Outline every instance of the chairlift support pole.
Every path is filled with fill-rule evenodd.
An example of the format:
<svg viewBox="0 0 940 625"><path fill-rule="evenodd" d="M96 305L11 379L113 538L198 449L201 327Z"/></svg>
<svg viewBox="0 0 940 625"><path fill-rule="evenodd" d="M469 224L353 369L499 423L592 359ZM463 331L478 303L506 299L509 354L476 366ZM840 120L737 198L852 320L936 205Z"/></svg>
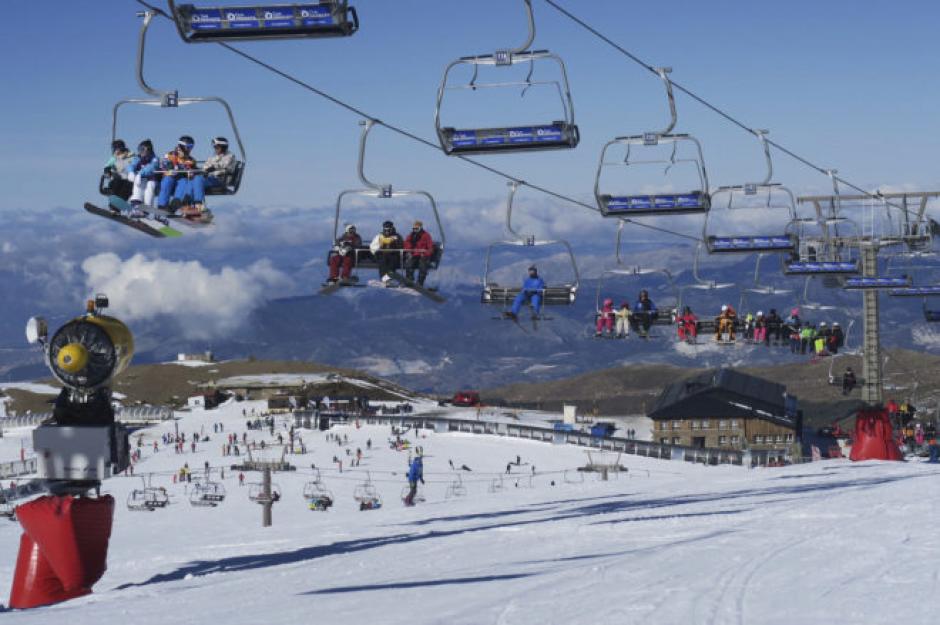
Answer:
<svg viewBox="0 0 940 625"><path fill-rule="evenodd" d="M864 321L863 332L864 337L863 350L863 375L864 379L861 391L862 400L870 404L879 405L883 402L883 390L882 367L880 337L880 320L879 293L877 289L863 291L863 317ZM862 276L867 277L874 277L877 273L878 244L873 242L867 242L861 246Z"/></svg>
<svg viewBox="0 0 940 625"><path fill-rule="evenodd" d="M273 522L272 514L273 500L272 489L271 470L270 466L265 466L262 473L262 527L270 527Z"/></svg>

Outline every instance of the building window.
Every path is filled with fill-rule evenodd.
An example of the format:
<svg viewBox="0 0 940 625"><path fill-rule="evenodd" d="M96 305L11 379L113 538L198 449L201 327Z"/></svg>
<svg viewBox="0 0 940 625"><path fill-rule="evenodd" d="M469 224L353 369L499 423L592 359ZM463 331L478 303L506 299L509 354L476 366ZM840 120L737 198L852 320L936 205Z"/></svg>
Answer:
<svg viewBox="0 0 940 625"><path fill-rule="evenodd" d="M736 419L732 419L730 422L730 429L735 430L733 429L738 429L739 425L739 421Z"/></svg>
<svg viewBox="0 0 940 625"><path fill-rule="evenodd" d="M692 430L697 430L699 427L699 422L696 420L692 420L691 419L690 424Z"/></svg>
<svg viewBox="0 0 940 625"><path fill-rule="evenodd" d="M775 442L778 443L782 443L783 441L783 436L779 434L778 433L775 437Z"/></svg>
<svg viewBox="0 0 940 625"><path fill-rule="evenodd" d="M675 445L679 445L681 444L681 440L680 437L673 437L672 440L672 444Z"/></svg>
<svg viewBox="0 0 940 625"><path fill-rule="evenodd" d="M754 443L757 444L762 444L764 441L764 437L761 435L755 435L754 438Z"/></svg>
<svg viewBox="0 0 940 625"><path fill-rule="evenodd" d="M728 437L726 435L722 435L718 437L718 442L720 446L722 446L727 445L728 441Z"/></svg>
<svg viewBox="0 0 940 625"><path fill-rule="evenodd" d="M740 443L740 436L736 435L732 435L734 436L731 436L731 444L735 446L739 445Z"/></svg>
<svg viewBox="0 0 940 625"><path fill-rule="evenodd" d="M794 435L793 433L789 433L787 434L786 435L786 442L790 443L794 441Z"/></svg>
<svg viewBox="0 0 940 625"><path fill-rule="evenodd" d="M662 430L664 431L668 429L668 423L665 421L661 421L660 424L660 430Z"/></svg>
<svg viewBox="0 0 940 625"><path fill-rule="evenodd" d="M673 430L677 430L681 428L681 421L676 420L672 422L672 428Z"/></svg>
<svg viewBox="0 0 940 625"><path fill-rule="evenodd" d="M718 424L718 428L719 430L723 430L727 429L728 424L727 420L719 420Z"/></svg>
<svg viewBox="0 0 940 625"><path fill-rule="evenodd" d="M701 423L701 429L706 430L704 429L709 429L709 424L711 423L707 420L702 420Z"/></svg>
<svg viewBox="0 0 940 625"><path fill-rule="evenodd" d="M661 437L660 439L660 443L664 445L669 444L669 440L668 437Z"/></svg>

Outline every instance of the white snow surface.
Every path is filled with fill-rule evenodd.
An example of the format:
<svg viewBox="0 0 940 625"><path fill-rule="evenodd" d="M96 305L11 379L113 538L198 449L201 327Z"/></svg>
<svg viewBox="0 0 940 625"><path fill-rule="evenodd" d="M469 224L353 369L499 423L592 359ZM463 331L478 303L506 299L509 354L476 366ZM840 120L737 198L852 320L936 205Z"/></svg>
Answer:
<svg viewBox="0 0 940 625"><path fill-rule="evenodd" d="M387 447L387 426L333 428L366 454L359 470L349 470L345 448L326 442L324 433L301 430L309 454L289 457L299 471L274 475L284 497L274 507L274 527L262 529L260 505L250 502L234 471L225 470L228 498L218 509L190 507L184 485L172 483L169 474L187 461L197 475L206 460L215 468L238 459L220 457L222 436L212 434L212 423L222 421L227 432L244 432L242 409L262 409L262 402L233 402L218 410L178 413L181 432L204 430L213 440L182 456L152 444L173 422L142 430L144 447L137 473L154 472L153 484L169 489L171 506L154 512L129 512L123 503L140 478L113 478L103 487L118 500L107 571L92 595L52 607L5 614L4 623L66 623L70 625L200 623L235 625L322 623L431 624L729 624L928 623L936 618L940 572L940 537L934 529L940 497L938 470L931 464L831 461L774 469L714 468L624 455L629 474L604 483L570 470L585 462L584 449L509 438L466 434L408 433L426 452L426 502L407 509L400 500L408 454ZM322 480L337 498L329 512L308 511L300 493L312 475L311 462L323 467ZM0 523L0 586L9 589L20 536L17 523ZM380 510L360 512L352 495L368 470L385 503ZM445 498L454 477L447 460L474 469L461 474L467 497ZM18 458L22 429L0 439L0 461ZM518 454L524 463L503 479L503 492L487 492ZM342 475L331 467L334 453L345 461ZM249 431L249 439L272 441L267 432Z"/></svg>
<svg viewBox="0 0 940 625"><path fill-rule="evenodd" d="M26 391L37 394L56 395L60 393L61 389L44 383L26 382L8 382L6 383L0 383L0 390L11 389Z"/></svg>

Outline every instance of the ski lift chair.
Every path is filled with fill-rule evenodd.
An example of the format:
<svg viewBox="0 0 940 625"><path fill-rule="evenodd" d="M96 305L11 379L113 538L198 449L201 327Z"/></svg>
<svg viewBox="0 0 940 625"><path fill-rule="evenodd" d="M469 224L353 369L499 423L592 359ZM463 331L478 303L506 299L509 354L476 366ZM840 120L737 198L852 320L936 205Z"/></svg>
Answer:
<svg viewBox="0 0 940 625"><path fill-rule="evenodd" d="M797 243L795 234L786 230L796 218L796 198L789 189L777 183L772 183L773 167L765 130L756 130L756 135L762 146L767 167L766 176L762 182L720 187L711 194L712 210L706 213L703 228L703 237L709 254L791 253L795 250ZM759 234L728 232L733 229L727 222L742 221L734 218L734 212L745 213L750 217L760 215ZM786 219L776 228L773 217L786 211ZM722 219L716 225L716 207L726 206ZM728 200L719 202L726 196ZM748 223L754 219L745 219Z"/></svg>
<svg viewBox="0 0 940 625"><path fill-rule="evenodd" d="M358 30L359 22L355 8L348 5L348 0L315 0L300 4L269 4L265 5L198 7L191 4L177 4L175 0L168 0L170 14L183 41L189 43L228 41L249 41L281 39L341 37L351 36Z"/></svg>
<svg viewBox="0 0 940 625"><path fill-rule="evenodd" d="M261 503L266 503L268 500L264 492L264 485L261 483L251 483L249 486L249 491L248 496L250 501ZM281 498L281 490L278 484L272 483L271 486L271 494L270 498L272 502L278 502Z"/></svg>
<svg viewBox="0 0 940 625"><path fill-rule="evenodd" d="M833 195L828 197L828 210L824 214L820 197L798 198L799 203L811 202L815 208L815 218L796 218L789 227L797 229L798 247L794 254L783 260L783 269L786 275L827 276L834 287L836 281L848 276L857 275L860 271L858 252L862 236L858 224L843 215L841 199L835 170L826 170L833 184Z"/></svg>
<svg viewBox="0 0 940 625"><path fill-rule="evenodd" d="M304 484L303 497L308 504L309 509L319 511L324 511L331 507L335 499L333 493L323 485L320 475L319 470L317 470L315 479Z"/></svg>
<svg viewBox="0 0 940 625"><path fill-rule="evenodd" d="M940 296L940 285L928 285L916 286L913 285L902 288L894 289L889 290L889 296L894 297L923 297L923 313L925 321L929 323L935 323L940 322L940 309L933 309L928 306L929 298Z"/></svg>
<svg viewBox="0 0 940 625"><path fill-rule="evenodd" d="M462 478L459 474L455 474L455 478L448 486L445 492L445 499L459 498L467 496L467 487L462 483Z"/></svg>
<svg viewBox="0 0 940 625"><path fill-rule="evenodd" d="M678 288L674 283L671 273L665 269L646 269L639 267L631 267L619 266L615 268L604 270L599 277L596 292L596 309L599 313L602 307L602 301L605 297L604 290L612 279L620 278L641 280L646 276L661 274L666 277L667 285L674 293L673 301L657 306L658 314L650 322L652 326L674 326L677 315L681 312L679 308L681 301ZM631 316L636 313L631 310Z"/></svg>
<svg viewBox="0 0 940 625"><path fill-rule="evenodd" d="M523 0L528 20L528 38L521 46L488 54L462 57L450 63L446 68L438 90L435 117L435 128L443 151L449 155L497 153L574 148L578 145L580 137L578 128L575 122L573 103L565 64L560 57L546 50L529 50L535 38L535 23L530 0ZM471 90L523 87L523 96L532 86L543 86L554 87L561 101L562 119L546 123L484 128L458 128L442 125L441 116L442 105L447 93L454 90ZM480 66L504 68L529 63L529 72L525 80L520 81L477 83ZM561 72L557 80L539 81L532 80L536 63L541 61L554 61ZM453 85L449 83L449 76L453 68L465 65L472 66L473 76L467 84Z"/></svg>
<svg viewBox="0 0 940 625"><path fill-rule="evenodd" d="M195 507L216 507L225 500L226 492L222 483L205 480L207 481L194 483L193 488L190 494L190 504Z"/></svg>
<svg viewBox="0 0 940 625"><path fill-rule="evenodd" d="M426 499L422 488L419 487L415 494L414 501L416 503L424 503ZM406 499L410 492L410 486L404 486L401 491L400 496L403 503L406 503Z"/></svg>
<svg viewBox="0 0 940 625"><path fill-rule="evenodd" d="M216 103L224 109L233 133L238 150L235 168L221 186L207 187L205 191L206 195L235 195L239 190L247 162L246 152L231 107L222 97L180 97L177 91L161 91L152 87L146 82L143 72L147 31L155 13L150 10L140 13L143 19L138 42L137 67L137 81L142 90L153 97L150 98L128 98L118 101L114 106L112 112L112 129L111 138L112 142L118 138L118 121L120 109L127 105L137 105L164 108L176 108L193 104ZM99 192L104 195L113 195L109 184L110 178L106 173L99 180Z"/></svg>
<svg viewBox="0 0 940 625"><path fill-rule="evenodd" d="M135 511L153 511L160 508L164 508L168 505L169 501L168 495L165 489L151 486L149 477L141 476L142 484L141 488L132 489L128 496L126 503L128 510Z"/></svg>
<svg viewBox="0 0 940 625"><path fill-rule="evenodd" d="M392 184L376 184L366 177L364 170L364 162L368 135L377 120L371 119L359 122L362 128L360 139L358 162L358 176L365 188L342 191L337 198L334 222L333 240L338 239L341 233L341 216L343 212L344 200L352 196L385 199L412 197L419 197L425 199L432 212L437 229L432 256L429 261L429 271L437 270L442 258L446 240L445 234L436 203L432 195L426 191L393 189ZM367 245L354 250L353 269L378 269L378 264ZM384 250L384 252L396 252L400 255L399 272L403 270L407 250L398 250ZM331 249L328 255L327 262L337 253Z"/></svg>
<svg viewBox="0 0 940 625"><path fill-rule="evenodd" d="M492 479L488 487L488 492L492 494L503 492L505 488L502 476Z"/></svg>
<svg viewBox="0 0 940 625"><path fill-rule="evenodd" d="M539 240L533 235L521 235L513 229L511 218L514 198L519 182L508 182L510 188L507 204L506 228L514 239L492 243L488 248L485 259L481 303L488 305L498 305L507 310L522 290L521 286L500 285L491 275L491 261L494 250L503 247L532 247L551 246L563 248L571 264L573 276L572 282L547 284L542 296L542 306L567 306L574 303L580 283L579 270L570 244L564 240Z"/></svg>
<svg viewBox="0 0 940 625"><path fill-rule="evenodd" d="M665 85L671 120L665 129L632 136L620 136L606 143L601 152L595 179L594 192L597 204L604 217L650 216L707 213L711 205L706 168L700 142L690 134L671 134L677 122L677 115L672 84L668 75L672 68L657 68L658 72ZM630 193L601 191L602 178L605 171L612 167L665 166L664 175L676 168L693 169L697 183L694 188L658 193ZM648 153L660 146L671 146L670 156L666 158L654 154L649 158L633 159L633 152ZM608 160L608 152L616 146L625 148L624 159ZM691 145L692 151L690 156L680 156L680 146Z"/></svg>
<svg viewBox="0 0 940 625"><path fill-rule="evenodd" d="M357 485L354 489L353 497L360 507L360 511L376 509L381 508L382 502L380 495L371 480L371 475L367 473L367 479L362 483Z"/></svg>

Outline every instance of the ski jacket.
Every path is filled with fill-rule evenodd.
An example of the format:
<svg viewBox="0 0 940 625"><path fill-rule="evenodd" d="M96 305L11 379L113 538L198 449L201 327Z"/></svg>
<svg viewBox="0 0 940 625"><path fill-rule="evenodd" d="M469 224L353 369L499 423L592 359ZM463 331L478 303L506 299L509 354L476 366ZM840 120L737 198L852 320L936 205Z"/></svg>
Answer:
<svg viewBox="0 0 940 625"><path fill-rule="evenodd" d="M417 257L429 257L433 255L433 241L431 235L423 229L416 233L413 233L407 236L404 241L404 249L410 252Z"/></svg>
<svg viewBox="0 0 940 625"><path fill-rule="evenodd" d="M357 234L344 233L344 235L337 239L333 248L338 254L344 256L356 248L362 247L362 238Z"/></svg>
<svg viewBox="0 0 940 625"><path fill-rule="evenodd" d="M376 235L370 244L370 250L374 253L384 250L397 250L402 249L403 245L402 238L395 232L391 235L387 236L382 233Z"/></svg>
<svg viewBox="0 0 940 625"><path fill-rule="evenodd" d="M524 280L522 288L523 292L530 294L539 294L543 293L546 287L544 280L540 276L533 277L528 277Z"/></svg>
<svg viewBox="0 0 940 625"><path fill-rule="evenodd" d="M222 154L214 154L205 160L203 167L207 175L213 176L217 178L226 178L234 174L236 165L235 155L230 152L226 152Z"/></svg>
<svg viewBox="0 0 940 625"><path fill-rule="evenodd" d="M678 316L678 322L684 325L697 324L698 320L697 316L692 313L688 313Z"/></svg>
<svg viewBox="0 0 940 625"><path fill-rule="evenodd" d="M112 154L105 166L105 169L112 169L117 172L122 173L126 172L127 168L134 158L134 154L128 150L127 150L122 153Z"/></svg>
<svg viewBox="0 0 940 625"><path fill-rule="evenodd" d="M627 308L617 308L614 313L615 317L621 319L628 319L631 311Z"/></svg>
<svg viewBox="0 0 940 625"><path fill-rule="evenodd" d="M614 312L613 302L608 304L604 304L599 312L605 317L611 317Z"/></svg>
<svg viewBox="0 0 940 625"><path fill-rule="evenodd" d="M409 482L416 482L420 479L423 483L423 462L420 456L417 456L412 462L409 468L407 478Z"/></svg>
<svg viewBox="0 0 940 625"><path fill-rule="evenodd" d="M139 173L141 177L146 178L153 177L159 161L153 154L146 158L143 158L137 155L131 161L127 169L128 173L135 174Z"/></svg>
<svg viewBox="0 0 940 625"><path fill-rule="evenodd" d="M654 303L651 299L647 298L646 300L638 299L634 307L634 312L638 313L643 312L656 313L657 309Z"/></svg>
<svg viewBox="0 0 940 625"><path fill-rule="evenodd" d="M196 168L196 160L190 155L182 155L175 151L167 153L163 158L162 167L165 170L190 170Z"/></svg>

